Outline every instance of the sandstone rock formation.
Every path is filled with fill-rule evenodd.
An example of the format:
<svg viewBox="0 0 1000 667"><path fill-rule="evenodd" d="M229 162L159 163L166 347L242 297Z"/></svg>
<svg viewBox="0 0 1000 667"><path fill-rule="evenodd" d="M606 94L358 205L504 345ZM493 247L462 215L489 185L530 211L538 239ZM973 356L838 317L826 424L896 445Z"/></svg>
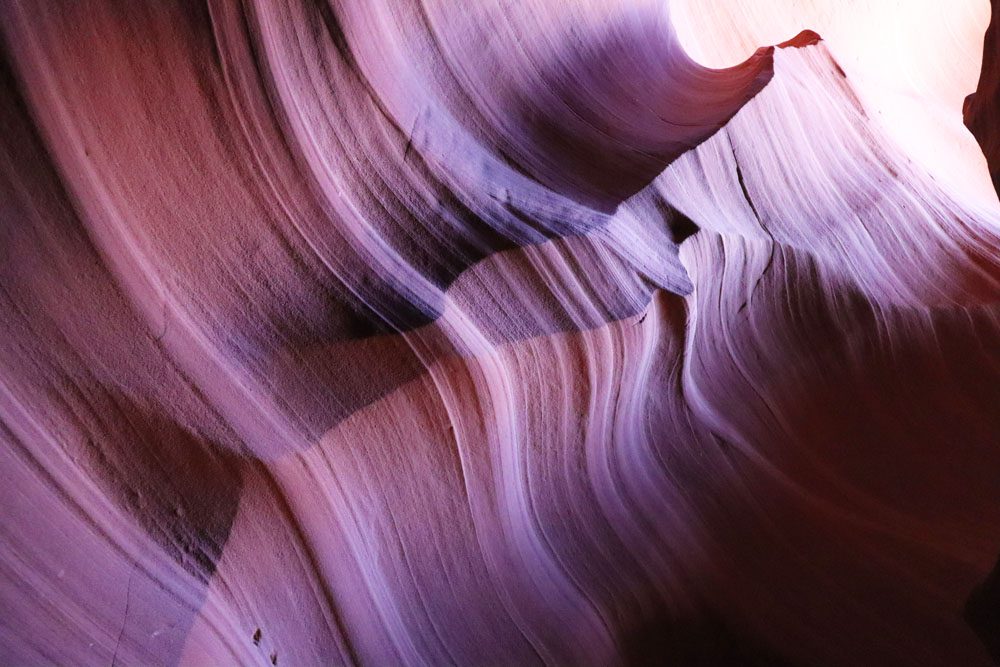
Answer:
<svg viewBox="0 0 1000 667"><path fill-rule="evenodd" d="M12 664L549 665L978 665L1000 655L1000 281L1000 204L989 185L997 172L997 40L991 27L979 62L988 6L965 0L944 20L932 2L913 2L914 22L890 23L900 3L826 0L483 0L11 1L0 7L0 662ZM933 27L943 75L920 65L896 92L874 44L895 43L899 68L920 57L907 33ZM981 80L964 113L958 96L968 75ZM799 24L774 40L763 27Z"/></svg>

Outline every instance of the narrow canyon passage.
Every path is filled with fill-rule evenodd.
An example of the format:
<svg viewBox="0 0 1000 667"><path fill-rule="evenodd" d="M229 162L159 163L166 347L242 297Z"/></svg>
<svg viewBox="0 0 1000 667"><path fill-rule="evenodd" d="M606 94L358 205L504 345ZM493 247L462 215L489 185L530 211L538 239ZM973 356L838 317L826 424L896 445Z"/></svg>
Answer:
<svg viewBox="0 0 1000 667"><path fill-rule="evenodd" d="M10 0L0 10L0 664L22 665L991 665L1000 660L1000 137L999 3L871 0L165 0Z"/></svg>

